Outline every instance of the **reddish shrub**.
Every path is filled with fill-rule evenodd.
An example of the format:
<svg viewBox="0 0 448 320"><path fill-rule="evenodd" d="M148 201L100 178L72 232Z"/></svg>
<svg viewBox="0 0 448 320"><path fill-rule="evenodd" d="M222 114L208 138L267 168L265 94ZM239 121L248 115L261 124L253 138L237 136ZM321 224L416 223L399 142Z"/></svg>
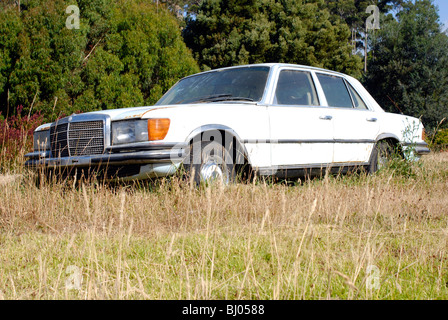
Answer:
<svg viewBox="0 0 448 320"><path fill-rule="evenodd" d="M0 169L10 166L18 160L24 157L22 156L33 148L33 132L43 121L43 117L40 112L35 114L22 116L23 106L18 106L16 115L11 116L6 119L0 119L0 161L1 159Z"/></svg>

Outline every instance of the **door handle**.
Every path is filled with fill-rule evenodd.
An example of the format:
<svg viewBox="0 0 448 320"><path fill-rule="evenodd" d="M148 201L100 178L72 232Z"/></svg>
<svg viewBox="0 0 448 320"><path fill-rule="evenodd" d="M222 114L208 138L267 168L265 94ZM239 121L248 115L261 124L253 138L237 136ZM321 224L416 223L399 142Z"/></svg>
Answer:
<svg viewBox="0 0 448 320"><path fill-rule="evenodd" d="M371 118L370 118L365 119L369 122L377 122L378 119L373 117Z"/></svg>
<svg viewBox="0 0 448 320"><path fill-rule="evenodd" d="M326 116L320 116L319 119L324 120L332 120L333 117L329 115L324 115Z"/></svg>

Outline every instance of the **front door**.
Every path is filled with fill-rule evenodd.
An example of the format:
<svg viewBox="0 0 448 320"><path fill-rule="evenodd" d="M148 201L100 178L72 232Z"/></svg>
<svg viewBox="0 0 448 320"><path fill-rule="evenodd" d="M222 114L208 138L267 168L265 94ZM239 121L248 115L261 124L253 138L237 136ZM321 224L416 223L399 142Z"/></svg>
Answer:
<svg viewBox="0 0 448 320"><path fill-rule="evenodd" d="M333 117L329 112L329 108L320 106L318 97L311 73L306 71L285 69L280 71L275 97L273 103L268 109L270 125L271 161L273 166L279 169L317 167L325 167L333 161Z"/></svg>

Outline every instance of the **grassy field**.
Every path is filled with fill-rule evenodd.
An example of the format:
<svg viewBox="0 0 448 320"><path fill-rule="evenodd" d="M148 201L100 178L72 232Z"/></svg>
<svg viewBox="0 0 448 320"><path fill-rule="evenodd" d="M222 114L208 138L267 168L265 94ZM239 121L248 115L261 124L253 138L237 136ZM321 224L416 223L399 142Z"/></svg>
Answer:
<svg viewBox="0 0 448 320"><path fill-rule="evenodd" d="M37 187L29 173L19 172L1 176L0 184L0 298L7 299L448 299L448 153L437 153L426 157L420 165L397 165L370 176L355 174L340 177L332 176L292 183L257 181L251 183L197 190L176 179L149 184L109 186L97 183L84 183L74 187L71 183L50 183Z"/></svg>

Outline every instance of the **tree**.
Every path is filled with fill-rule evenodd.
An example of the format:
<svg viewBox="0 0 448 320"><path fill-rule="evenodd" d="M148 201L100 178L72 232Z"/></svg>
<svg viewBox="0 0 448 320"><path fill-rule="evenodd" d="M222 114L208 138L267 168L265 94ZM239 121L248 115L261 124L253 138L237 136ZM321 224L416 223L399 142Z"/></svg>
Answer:
<svg viewBox="0 0 448 320"><path fill-rule="evenodd" d="M169 10L175 14L178 17L182 19L185 16L195 15L197 12L199 4L202 0L160 0L160 2L166 4Z"/></svg>
<svg viewBox="0 0 448 320"><path fill-rule="evenodd" d="M369 6L374 5L378 8L379 12L383 14L388 14L391 10L400 8L404 0L328 0L325 2L326 8L330 11L332 20L338 19L344 22L349 26L351 33L353 50L356 52L358 50L365 51L365 40L368 35L366 32L366 26L367 20L371 15L371 13L366 11Z"/></svg>
<svg viewBox="0 0 448 320"><path fill-rule="evenodd" d="M388 111L395 112L399 110L406 114L421 117L424 123L429 127L435 127L441 119L448 116L448 60L448 36L442 32L437 10L431 0L418 0L404 3L402 9L397 15L397 19L391 19L382 24L382 29L377 33L373 40L372 46L375 56L370 55L368 72L364 81L367 87L379 103Z"/></svg>
<svg viewBox="0 0 448 320"><path fill-rule="evenodd" d="M371 5L377 6L380 12L385 14L389 12L393 9L396 9L400 7L405 0L326 0L325 5L333 16L333 18L338 18L346 22L350 28L360 28L365 27L365 21L369 15L366 11L367 7Z"/></svg>
<svg viewBox="0 0 448 320"><path fill-rule="evenodd" d="M187 19L187 24L183 34L186 43L193 51L195 58L203 69L215 68L248 63L275 62L296 63L327 68L351 74L358 77L361 75L362 63L360 57L351 54L350 31L346 24L338 20L331 21L330 14L326 8L324 0L286 0L282 1L272 0L203 0L199 6L197 15Z"/></svg>
<svg viewBox="0 0 448 320"><path fill-rule="evenodd" d="M129 107L153 104L168 89L180 78L198 71L197 65L183 41L178 22L164 5L157 6L152 0L138 0L134 1L88 0L69 1L65 0L28 0L19 13L15 6L8 6L0 12L0 111L5 115L17 105L25 105L24 112L28 112L32 105L34 111L41 111L49 121L61 115L79 111L88 111L112 108ZM80 29L67 29L66 21L70 14L65 13L67 6L75 4L80 9Z"/></svg>

